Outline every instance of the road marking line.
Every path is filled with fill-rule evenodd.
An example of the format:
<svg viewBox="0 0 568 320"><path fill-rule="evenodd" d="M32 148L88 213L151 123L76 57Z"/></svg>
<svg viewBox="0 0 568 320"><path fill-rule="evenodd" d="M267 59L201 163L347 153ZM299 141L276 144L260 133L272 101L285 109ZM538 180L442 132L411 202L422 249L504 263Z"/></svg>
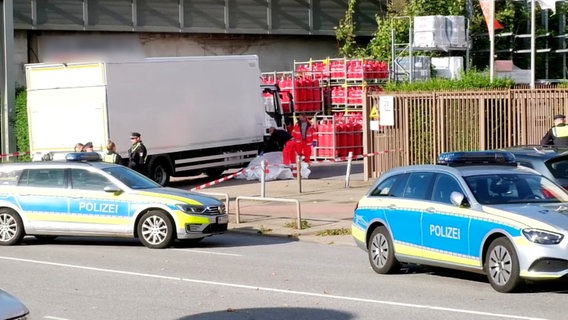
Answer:
<svg viewBox="0 0 568 320"><path fill-rule="evenodd" d="M178 251L182 251L194 253L199 253L215 255L220 255L229 256L239 257L243 256L239 254L226 253L214 252L201 250L189 249L169 249L167 250Z"/></svg>
<svg viewBox="0 0 568 320"><path fill-rule="evenodd" d="M50 316L44 316L43 319L59 320L70 320L66 318L65 318Z"/></svg>
<svg viewBox="0 0 568 320"><path fill-rule="evenodd" d="M477 311L464 309L451 308L428 305L415 304L398 302L352 297L327 294L314 293L308 292L273 288L253 286L236 284L221 282L192 279L173 276L167 276L152 274L126 271L92 267L35 260L10 257L0 256L0 259L44 265L48 265L76 269L118 274L136 276L149 278L170 280L202 284L254 290L255 291L261 291L281 293L332 299L348 301L363 302L376 304L396 306L419 309L424 309L457 313L496 317L501 318L527 320L548 320L545 318L539 318Z"/></svg>

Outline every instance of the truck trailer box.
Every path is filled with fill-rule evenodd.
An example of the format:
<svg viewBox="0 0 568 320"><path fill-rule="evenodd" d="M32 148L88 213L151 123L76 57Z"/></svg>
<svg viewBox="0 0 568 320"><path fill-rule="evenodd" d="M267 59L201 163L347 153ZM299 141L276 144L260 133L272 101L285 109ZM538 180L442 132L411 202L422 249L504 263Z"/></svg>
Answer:
<svg viewBox="0 0 568 320"><path fill-rule="evenodd" d="M216 175L228 168L244 166L256 156L265 133L266 120L260 84L260 70L257 56L220 56L169 58L150 58L133 61L54 64L26 64L27 101L30 136L30 151L34 159L57 159L72 151L75 143L91 141L96 151L103 152L109 139L116 143L118 152L125 158L130 144L130 133L134 131L141 133L142 139L148 150L147 168L149 177L163 184L172 176L195 174L203 172Z"/></svg>

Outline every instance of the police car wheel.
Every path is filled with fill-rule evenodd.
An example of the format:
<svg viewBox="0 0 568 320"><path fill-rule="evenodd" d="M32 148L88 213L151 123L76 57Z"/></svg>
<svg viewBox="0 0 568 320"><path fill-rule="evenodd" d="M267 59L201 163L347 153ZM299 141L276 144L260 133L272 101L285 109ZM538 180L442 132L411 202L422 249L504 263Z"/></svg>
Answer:
<svg viewBox="0 0 568 320"><path fill-rule="evenodd" d="M485 271L492 287L498 292L507 293L516 291L521 285L523 281L520 276L520 272L518 258L515 250L511 243L508 239L502 237L494 240L490 245L486 254L485 265Z"/></svg>
<svg viewBox="0 0 568 320"><path fill-rule="evenodd" d="M174 237L174 230L172 221L167 214L161 211L149 211L143 215L137 227L138 236L143 245L149 248L159 249L169 247Z"/></svg>
<svg viewBox="0 0 568 320"><path fill-rule="evenodd" d="M0 210L0 245L12 245L16 244L21 241L24 235L24 230L22 221L18 214L14 211L5 207Z"/></svg>
<svg viewBox="0 0 568 320"><path fill-rule="evenodd" d="M386 274L393 273L400 270L400 264L394 256L394 246L390 235L388 231L383 225L374 229L369 240L368 247L368 255L370 263L374 271L380 274Z"/></svg>

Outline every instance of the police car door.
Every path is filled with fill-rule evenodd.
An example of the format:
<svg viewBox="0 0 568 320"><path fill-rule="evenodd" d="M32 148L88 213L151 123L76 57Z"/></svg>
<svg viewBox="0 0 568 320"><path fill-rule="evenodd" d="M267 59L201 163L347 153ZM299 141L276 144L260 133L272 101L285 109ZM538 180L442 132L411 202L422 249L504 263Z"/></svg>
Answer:
<svg viewBox="0 0 568 320"><path fill-rule="evenodd" d="M106 177L98 172L77 168L71 169L70 179L71 187L70 191L69 212L74 221L73 230L79 233L94 233L104 235L123 235L128 234L130 222L129 207L129 203L121 198L122 194L104 191L105 187L115 185Z"/></svg>
<svg viewBox="0 0 568 320"><path fill-rule="evenodd" d="M66 223L66 219L68 212L68 203L65 178L65 168L33 168L24 170L18 184L18 201L24 216L22 217L28 233L64 230Z"/></svg>
<svg viewBox="0 0 568 320"><path fill-rule="evenodd" d="M469 265L477 263L478 259L470 259L468 236L470 221L467 208L461 208L451 203L450 198L451 193L455 191L465 194L459 182L453 176L443 173L438 173L435 178L432 189L431 202L429 206L425 208L422 221L423 254L426 259L457 264L464 264Z"/></svg>
<svg viewBox="0 0 568 320"><path fill-rule="evenodd" d="M395 252L400 255L406 255L416 257L421 257L421 249L419 249L422 244L421 234L420 230L421 226L422 212L425 201L429 194L428 192L435 173L425 172L413 172L405 175L405 178L398 182L394 187L385 209L385 214L390 227L395 245Z"/></svg>

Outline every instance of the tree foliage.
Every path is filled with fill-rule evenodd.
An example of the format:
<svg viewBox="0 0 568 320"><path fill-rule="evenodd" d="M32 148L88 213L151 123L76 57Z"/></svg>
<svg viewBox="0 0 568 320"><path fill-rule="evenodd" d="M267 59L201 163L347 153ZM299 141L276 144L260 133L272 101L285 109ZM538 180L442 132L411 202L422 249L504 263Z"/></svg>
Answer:
<svg viewBox="0 0 568 320"><path fill-rule="evenodd" d="M339 53L343 56L354 56L358 50L357 44L355 40L355 23L353 20L353 16L355 13L355 8L357 0L348 0L348 7L344 18L339 21L339 25L335 28L336 38L338 42L339 49Z"/></svg>
<svg viewBox="0 0 568 320"><path fill-rule="evenodd" d="M29 139L28 121L27 110L27 91L23 88L19 88L16 90L15 109L15 121L14 125L15 129L16 146L18 151L28 151L30 146ZM29 161L31 157L27 156L23 156L25 157L20 157L19 161Z"/></svg>
<svg viewBox="0 0 568 320"><path fill-rule="evenodd" d="M387 61L391 59L393 46L392 37L394 32L395 44L405 44L409 42L410 21L416 16L441 15L458 15L467 17L474 66L482 69L488 65L488 52L489 46L487 25L478 1L472 0L471 16L468 16L466 0L388 0L387 12L385 16L376 15L377 30L369 41L364 44L357 44L356 26L353 20L357 0L349 0L346 14L336 29L336 34L339 46L339 54L351 58L370 57ZM529 55L514 51L530 49L530 37L515 37L514 35L526 34L530 33L530 3L516 0L500 0L495 2L495 17L505 28L496 31L496 34L512 34L513 36L496 37L495 46L498 59L514 60L515 64L526 69L528 63ZM549 38L539 37L537 47L555 48L564 48L559 40L554 38L555 35L567 33L560 28L567 27L562 23L565 10L563 2L557 2L555 15L548 11L543 15L538 4L536 9L537 21L537 35L543 35L549 31ZM537 68L544 69L545 61L537 54ZM552 66L559 55L551 55L549 62ZM436 55L436 52L416 52L421 55ZM550 69L550 73L560 72L561 67L554 70Z"/></svg>

